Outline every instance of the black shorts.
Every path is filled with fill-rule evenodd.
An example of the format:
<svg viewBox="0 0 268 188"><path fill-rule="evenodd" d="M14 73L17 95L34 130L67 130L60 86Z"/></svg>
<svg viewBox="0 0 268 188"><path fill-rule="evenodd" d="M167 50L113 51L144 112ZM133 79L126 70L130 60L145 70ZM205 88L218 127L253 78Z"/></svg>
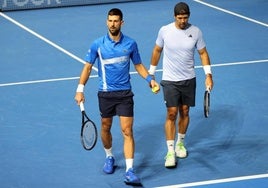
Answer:
<svg viewBox="0 0 268 188"><path fill-rule="evenodd" d="M164 99L167 108L168 107L177 107L181 105L195 106L196 86L196 78L193 78L189 80L179 81L168 81L162 80L161 83L160 83L163 89Z"/></svg>
<svg viewBox="0 0 268 188"><path fill-rule="evenodd" d="M133 117L134 105L133 97L134 95L132 91L130 90L125 90L121 91L105 92L98 91L99 108L101 116L101 117L106 118L116 116L114 115L129 117Z"/></svg>

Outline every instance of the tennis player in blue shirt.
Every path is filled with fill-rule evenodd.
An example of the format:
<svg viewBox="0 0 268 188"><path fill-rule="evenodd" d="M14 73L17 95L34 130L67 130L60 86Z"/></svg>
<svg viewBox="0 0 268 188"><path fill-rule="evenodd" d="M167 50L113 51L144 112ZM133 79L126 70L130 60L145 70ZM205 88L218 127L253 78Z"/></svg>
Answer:
<svg viewBox="0 0 268 188"><path fill-rule="evenodd" d="M99 81L98 97L99 103L99 108L101 116L101 135L102 141L106 155L105 165L104 163L103 171L108 174L112 174L114 171L114 166L115 160L112 151L112 136L111 131L113 116L119 116L124 142L123 150L126 163L126 170L124 182L127 184L140 184L140 178L137 177L133 169L135 144L133 136L133 112L134 104L133 97L134 95L131 89L130 76L129 72L130 68L130 59L132 62L137 72L148 82L150 87L159 87L158 83L153 78L142 63L136 42L132 39L121 32L121 27L124 23L123 19L123 15L120 9L114 8L108 12L107 20L108 34L97 39L93 42L88 51L85 59L86 63L81 73L75 99L79 104L85 100L83 92L91 72L94 63L97 61Z"/></svg>

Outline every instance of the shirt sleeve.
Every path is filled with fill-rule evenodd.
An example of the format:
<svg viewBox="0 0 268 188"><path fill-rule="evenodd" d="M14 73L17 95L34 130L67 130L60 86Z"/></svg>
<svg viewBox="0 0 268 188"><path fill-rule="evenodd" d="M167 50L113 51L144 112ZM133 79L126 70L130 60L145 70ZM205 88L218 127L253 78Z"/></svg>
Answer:
<svg viewBox="0 0 268 188"><path fill-rule="evenodd" d="M164 44L163 34L164 32L164 27L161 27L158 33L158 35L156 41L156 45L158 45L158 46L163 48Z"/></svg>
<svg viewBox="0 0 268 188"><path fill-rule="evenodd" d="M87 52L85 59L85 61L89 63L94 64L96 59L97 59L98 55L98 47L97 42L93 42L88 51Z"/></svg>
<svg viewBox="0 0 268 188"><path fill-rule="evenodd" d="M203 49L206 45L204 40L203 35L201 30L199 30L198 35L196 46L197 50L199 50Z"/></svg>
<svg viewBox="0 0 268 188"><path fill-rule="evenodd" d="M141 59L139 52L138 47L136 42L133 42L133 47L132 45L133 50L131 56L130 57L134 65L135 64L136 66L136 64L140 64L142 62Z"/></svg>

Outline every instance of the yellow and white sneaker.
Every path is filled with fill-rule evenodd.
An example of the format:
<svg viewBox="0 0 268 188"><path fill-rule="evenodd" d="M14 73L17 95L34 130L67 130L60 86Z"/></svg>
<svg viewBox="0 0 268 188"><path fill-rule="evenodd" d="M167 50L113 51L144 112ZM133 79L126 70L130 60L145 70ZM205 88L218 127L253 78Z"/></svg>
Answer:
<svg viewBox="0 0 268 188"><path fill-rule="evenodd" d="M176 167L176 161L175 152L168 152L165 158L165 167L168 168L172 168Z"/></svg>
<svg viewBox="0 0 268 188"><path fill-rule="evenodd" d="M183 143L184 142L179 142L175 147L176 156L180 158L186 158L187 156L187 151Z"/></svg>

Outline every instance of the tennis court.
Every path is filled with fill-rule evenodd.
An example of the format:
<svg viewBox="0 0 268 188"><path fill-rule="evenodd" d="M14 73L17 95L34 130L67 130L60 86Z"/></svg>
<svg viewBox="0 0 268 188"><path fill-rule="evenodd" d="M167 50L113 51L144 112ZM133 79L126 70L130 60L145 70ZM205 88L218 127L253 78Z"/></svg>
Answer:
<svg viewBox="0 0 268 188"><path fill-rule="evenodd" d="M108 176L101 171L105 157L100 138L92 151L83 150L80 141L81 113L74 100L78 80L86 52L94 39L106 33L106 14L109 9L117 7L123 10L125 23L122 31L136 40L145 66L149 67L151 54L159 27L173 21L173 8L177 0L153 0L122 3L110 3L85 6L0 12L0 133L0 182L2 188L30 188L34 187L45 188L78 188L91 187L108 188L131 187L124 184L123 179L125 164L122 152L123 141L119 126L118 118L114 118L113 131L113 148L117 166L115 173ZM227 187L244 188L265 188L268 184L268 107L267 97L268 89L268 13L268 0L234 0L230 1L216 0L186 0L191 9L190 23L199 26L203 32L211 60L215 86L211 94L211 110L209 118L203 118L204 73L197 55L196 60L197 90L196 107L191 109L191 120L185 141L190 156L180 161L176 169L165 169L164 164L166 149L164 126L166 112L162 92L156 95L151 92L146 82L131 68L135 105L135 115L134 130L136 145L135 168L145 188L159 187L164 188L178 187L219 188ZM97 100L97 92L98 84L97 71L94 71L85 88L86 100L85 106L90 117L99 125L100 119ZM162 71L160 62L156 75L157 82L161 79Z"/></svg>

